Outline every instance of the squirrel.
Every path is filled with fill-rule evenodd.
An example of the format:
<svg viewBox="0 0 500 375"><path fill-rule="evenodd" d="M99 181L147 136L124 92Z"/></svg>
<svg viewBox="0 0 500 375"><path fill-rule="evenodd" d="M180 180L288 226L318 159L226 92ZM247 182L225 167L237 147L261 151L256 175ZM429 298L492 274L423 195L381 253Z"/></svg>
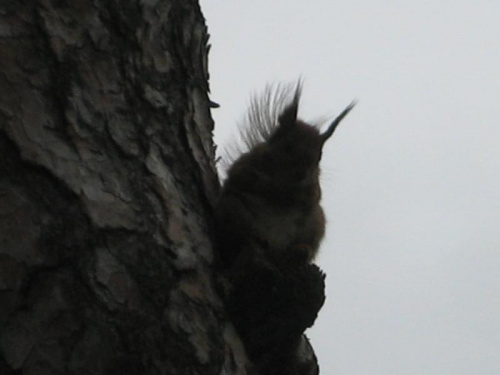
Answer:
<svg viewBox="0 0 500 375"><path fill-rule="evenodd" d="M242 133L243 141L249 150L241 155L230 167L215 209L215 222L220 251L221 262L224 267L230 267L240 256L249 257L255 251L266 252L262 256L274 258L286 256L311 262L315 257L325 232L325 216L320 204L321 192L319 180L322 149L326 141L331 137L339 123L356 106L354 101L321 133L317 126L308 124L297 117L301 91L301 82L296 85L269 87L261 98L254 98L247 116L246 127Z"/></svg>
<svg viewBox="0 0 500 375"><path fill-rule="evenodd" d="M253 99L247 116L246 127L240 134L248 151L241 154L230 166L215 209L215 222L220 269L219 285L226 303L228 313L244 344L247 354L262 375L279 375L283 374L304 375L318 374L318 364L312 348L308 343L307 356L300 351L307 339L303 332L313 324L325 300L325 275L313 262L325 232L325 217L320 203L321 193L319 180L322 149L338 125L354 106L354 101L322 132L316 127L297 118L301 91L300 82L296 85L269 87L262 97Z"/></svg>

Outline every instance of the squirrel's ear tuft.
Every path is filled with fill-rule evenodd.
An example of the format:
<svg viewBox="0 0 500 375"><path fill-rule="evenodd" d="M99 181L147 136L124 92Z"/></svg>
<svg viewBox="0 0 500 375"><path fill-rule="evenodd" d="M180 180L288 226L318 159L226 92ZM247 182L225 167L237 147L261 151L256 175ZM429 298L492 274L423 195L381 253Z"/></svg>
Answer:
<svg viewBox="0 0 500 375"><path fill-rule="evenodd" d="M287 105L279 116L278 119L279 126L285 128L293 127L297 123L298 108L302 89L302 85L300 81L297 84L292 101Z"/></svg>
<svg viewBox="0 0 500 375"><path fill-rule="evenodd" d="M353 101L345 108L341 114L337 116L334 120L329 126L328 128L321 136L323 143L326 142L327 139L331 137L336 128L343 119L354 107L357 103L356 101Z"/></svg>

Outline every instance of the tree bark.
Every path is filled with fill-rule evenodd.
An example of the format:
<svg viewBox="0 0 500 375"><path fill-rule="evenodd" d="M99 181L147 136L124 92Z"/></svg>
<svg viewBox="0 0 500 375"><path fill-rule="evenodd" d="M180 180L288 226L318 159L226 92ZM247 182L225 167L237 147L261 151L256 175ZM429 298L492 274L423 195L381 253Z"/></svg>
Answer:
<svg viewBox="0 0 500 375"><path fill-rule="evenodd" d="M215 169L207 80L207 31L197 1L41 0L33 1L1 1L0 10L0 374L220 374L222 365L232 373L242 373L245 360L239 340L225 321L222 304L214 289L212 239L209 219L219 185ZM241 357L231 365L230 358Z"/></svg>
<svg viewBox="0 0 500 375"><path fill-rule="evenodd" d="M212 134L213 124L209 109L207 60L209 35L196 0L4 0L0 2L0 374L94 375L105 374L204 374L247 375L256 374L215 286L212 210L219 191ZM291 305L312 299L309 295L297 298L297 289L313 291L312 312L291 311L292 323L275 328L280 337L298 323L302 330L311 324L324 298L321 272L313 267L311 288L303 288L302 271L278 280ZM317 374L315 354L300 330L293 334L301 339L285 355L292 356L293 374ZM240 334L265 330L265 325L251 327L242 313L239 323ZM237 290L251 291L254 287L243 282ZM264 299L275 301L275 295L265 294ZM272 363L280 373L280 362ZM244 298L241 305L249 315ZM280 357L279 346L273 353Z"/></svg>

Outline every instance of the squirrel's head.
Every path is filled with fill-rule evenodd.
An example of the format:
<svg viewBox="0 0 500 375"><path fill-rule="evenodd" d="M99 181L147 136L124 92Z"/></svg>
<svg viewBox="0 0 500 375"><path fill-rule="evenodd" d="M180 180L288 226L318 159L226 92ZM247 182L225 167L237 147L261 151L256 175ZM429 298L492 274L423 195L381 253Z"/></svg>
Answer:
<svg viewBox="0 0 500 375"><path fill-rule="evenodd" d="M351 110L356 103L352 103L333 121L322 134L317 127L308 124L297 118L299 97L297 94L289 105L284 108L283 112L279 115L277 127L268 140L263 146L261 155L262 161L262 168L275 176L283 179L290 183L306 184L315 182L319 175L319 164L322 154L322 149L325 143L331 136L340 122Z"/></svg>
<svg viewBox="0 0 500 375"><path fill-rule="evenodd" d="M279 192L284 190L308 188L319 189L319 163L321 159L323 146L332 135L339 123L351 110L355 104L351 103L328 127L323 133L317 127L298 119L298 109L301 89L299 82L290 101L289 90L267 91L267 95L260 101L255 101L249 113L249 121L250 127L243 133L250 149L236 160L228 172L229 181L244 190L271 191ZM282 105L287 98L289 103ZM278 113L277 108L281 108Z"/></svg>

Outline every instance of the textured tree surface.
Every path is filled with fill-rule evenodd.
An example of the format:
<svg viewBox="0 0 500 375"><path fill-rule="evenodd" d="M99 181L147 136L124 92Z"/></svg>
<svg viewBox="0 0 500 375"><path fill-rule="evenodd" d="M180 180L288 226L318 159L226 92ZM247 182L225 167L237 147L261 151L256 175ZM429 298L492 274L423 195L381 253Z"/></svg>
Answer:
<svg viewBox="0 0 500 375"><path fill-rule="evenodd" d="M197 0L73 0L4 0L0 2L0 374L249 374L254 372L216 290L213 262L214 254L211 224L212 209L219 187L215 169L207 84L207 31ZM305 362L315 359L310 347L305 340L300 349Z"/></svg>
<svg viewBox="0 0 500 375"><path fill-rule="evenodd" d="M2 1L0 12L0 151L0 373L51 374L218 374L225 355L221 304L213 290L211 238L207 220L217 188L206 82L206 28L196 1Z"/></svg>

